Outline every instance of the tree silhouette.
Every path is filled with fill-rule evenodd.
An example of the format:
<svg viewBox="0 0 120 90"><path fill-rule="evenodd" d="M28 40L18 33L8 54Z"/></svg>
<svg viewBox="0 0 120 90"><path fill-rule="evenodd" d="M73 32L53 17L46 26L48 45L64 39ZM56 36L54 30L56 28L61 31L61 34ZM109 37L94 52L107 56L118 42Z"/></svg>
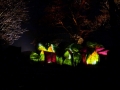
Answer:
<svg viewBox="0 0 120 90"><path fill-rule="evenodd" d="M109 4L109 9L110 19L110 23L111 29L110 27L111 31L111 35L113 43L113 46L110 51L109 56L109 65L113 64L111 65L114 66L118 68L119 64L118 66L118 61L117 60L119 60L118 57L119 57L119 53L115 53L115 52L119 52L120 48L119 46L120 44L118 40L120 39L120 30L119 32L120 28L120 0L108 0ZM112 62L114 61L112 60L116 60L117 61Z"/></svg>
<svg viewBox="0 0 120 90"><path fill-rule="evenodd" d="M99 28L105 26L103 27L109 28L109 17L110 19L109 13L109 9L108 11L109 5L107 0L73 0L52 0L49 4L45 9L45 14L40 21L40 24L45 27L48 27L45 29L48 29L47 32L48 34L49 29L50 29L50 33L51 32L49 36L53 36L55 34L57 35L59 33L68 33L70 37L71 38L78 42L79 40L83 40L92 32L99 29ZM55 28L53 32L51 29L50 28L52 28L53 30L53 26ZM63 28L64 32L62 30Z"/></svg>

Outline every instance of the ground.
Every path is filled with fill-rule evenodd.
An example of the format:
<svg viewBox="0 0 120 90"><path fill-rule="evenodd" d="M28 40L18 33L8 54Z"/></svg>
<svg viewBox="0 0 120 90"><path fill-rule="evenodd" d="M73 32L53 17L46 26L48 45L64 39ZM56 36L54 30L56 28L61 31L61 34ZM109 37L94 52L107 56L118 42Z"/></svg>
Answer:
<svg viewBox="0 0 120 90"><path fill-rule="evenodd" d="M44 65L40 63L30 62L29 58L21 55L19 57L15 58L11 56L8 55L6 58L2 58L1 61L1 82L2 82L1 84L3 88L2 90L6 89L17 88L17 89L19 88L23 89L24 88L31 88L35 89L36 87L40 89L43 88L49 89L49 88L53 89L54 88L62 88L60 89L66 88L71 89L80 88L85 87L83 88L89 87L86 85L89 85L91 89L91 87L95 87L96 85L100 86L104 86L108 85L110 87L111 84L115 84L116 80L118 80L117 76L118 76L114 67L108 64L101 64L97 66L91 66L79 65L78 67L74 67L57 65L49 65L51 64ZM2 56L4 56L3 54ZM115 74L115 78L114 76Z"/></svg>

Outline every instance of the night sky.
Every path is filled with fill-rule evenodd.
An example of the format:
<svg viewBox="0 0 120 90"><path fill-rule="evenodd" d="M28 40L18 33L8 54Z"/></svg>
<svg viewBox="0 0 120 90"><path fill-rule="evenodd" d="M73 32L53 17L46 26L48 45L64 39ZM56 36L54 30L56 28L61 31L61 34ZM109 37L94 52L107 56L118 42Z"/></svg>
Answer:
<svg viewBox="0 0 120 90"><path fill-rule="evenodd" d="M43 12L45 5L46 4L44 4L38 0L32 1L34 0L32 0L28 3L28 7L29 13L30 18L27 24L24 25L24 27L26 27L29 31L24 33L21 38L18 39L20 40L16 40L13 45L13 46L17 46L22 48L22 52L25 51L31 51L35 50L33 45L31 43L34 39L36 35L37 33L38 35L37 30L42 30L42 26L40 29L39 24L39 23L38 19L42 16L43 16L44 13Z"/></svg>
<svg viewBox="0 0 120 90"><path fill-rule="evenodd" d="M20 39L14 42L13 46L17 46L22 48L22 52L25 51L34 51L35 49L35 48L31 43L34 39L36 35L39 35L40 31L41 33L43 29L41 29L43 28L39 26L39 22L38 19L43 16L44 16L44 12L43 11L46 6L48 3L44 3L46 2L43 0L44 1L40 0L42 1L38 0L31 0L28 5L29 9L27 10L29 10L29 14L30 18L27 24L24 25L24 27L26 27L29 31L24 33ZM94 33L92 36L92 40L102 44L107 48L109 48L107 49L111 48L112 44L112 39L110 35L110 33L111 32L107 31L106 32L102 30L97 32L96 32L97 34ZM37 32L39 29L39 33Z"/></svg>

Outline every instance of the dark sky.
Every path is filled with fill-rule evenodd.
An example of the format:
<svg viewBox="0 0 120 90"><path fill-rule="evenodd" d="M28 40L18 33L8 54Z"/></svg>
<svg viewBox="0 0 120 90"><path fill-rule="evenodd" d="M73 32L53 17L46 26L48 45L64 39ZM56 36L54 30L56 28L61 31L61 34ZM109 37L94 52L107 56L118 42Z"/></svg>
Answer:
<svg viewBox="0 0 120 90"><path fill-rule="evenodd" d="M43 10L45 6L44 2L40 2L40 0L33 0L35 1L31 0L28 5L29 14L30 18L27 24L23 26L26 27L29 31L24 33L20 39L15 41L13 45L14 46L22 47L22 51L31 51L32 50L33 51L34 50L34 46L31 44L30 44L34 39L37 33L37 30L39 30L43 29L38 26L39 24L38 20L42 15L43 17L44 12L43 14Z"/></svg>
<svg viewBox="0 0 120 90"><path fill-rule="evenodd" d="M35 50L35 47L31 44L30 43L32 42L36 35L39 35L37 31L38 30L42 31L42 27L39 27L39 23L38 19L43 16L44 16L44 15L43 11L46 6L49 2L46 3L44 0L31 0L29 4L28 3L29 10L29 14L30 18L29 23L25 25L29 31L24 33L20 39L16 41L15 42L13 45L13 46L17 46L22 47L22 51L31 51ZM110 36L110 33L109 32L100 31L100 32L95 33L97 34L93 34L94 38L93 37L93 41L96 41L104 45L105 47L110 48L112 44L112 40Z"/></svg>

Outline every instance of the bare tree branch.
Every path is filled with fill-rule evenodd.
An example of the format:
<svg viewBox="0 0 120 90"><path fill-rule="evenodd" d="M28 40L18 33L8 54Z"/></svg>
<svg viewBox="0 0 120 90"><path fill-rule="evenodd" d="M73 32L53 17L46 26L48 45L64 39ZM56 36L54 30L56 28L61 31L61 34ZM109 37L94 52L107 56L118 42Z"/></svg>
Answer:
<svg viewBox="0 0 120 90"><path fill-rule="evenodd" d="M11 0L0 0L0 8L1 6L0 13L0 38L4 40L9 44L13 44L15 40L17 40L21 37L20 34L22 34L27 31L28 31L27 29L23 29L22 26L22 22L23 22L27 21L28 17L28 11L26 5L25 7L25 2L21 0L13 0L15 1Z"/></svg>

